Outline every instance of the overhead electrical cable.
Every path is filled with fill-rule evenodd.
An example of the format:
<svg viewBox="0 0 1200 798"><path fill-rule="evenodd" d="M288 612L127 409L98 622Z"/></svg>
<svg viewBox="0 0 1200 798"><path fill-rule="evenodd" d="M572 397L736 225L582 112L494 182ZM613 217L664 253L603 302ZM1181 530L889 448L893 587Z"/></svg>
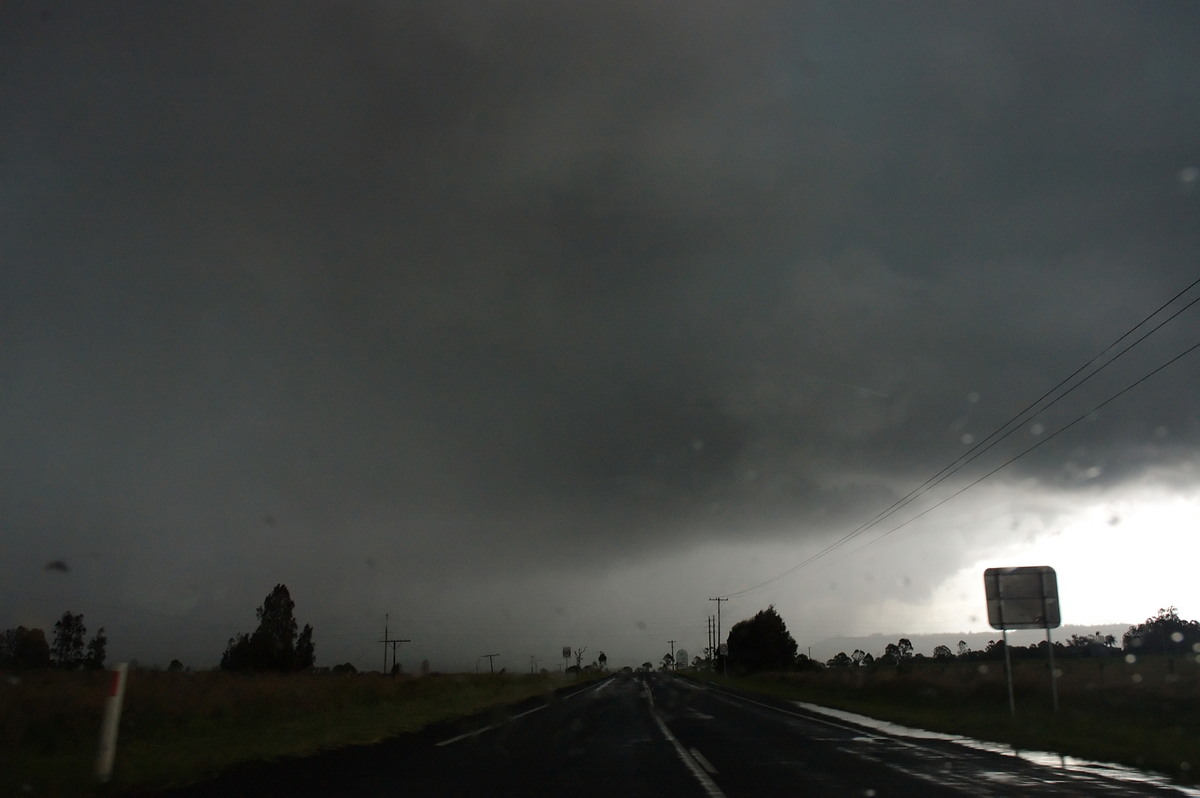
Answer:
<svg viewBox="0 0 1200 798"><path fill-rule="evenodd" d="M1160 329L1200 301L1199 295L1181 307L1105 361L1106 355L1200 283L1198 278L1117 338L1104 349L1005 422L963 454L868 521L786 571L750 587L723 595L730 597L750 593L792 574L820 559L877 525L950 477L1008 437L1033 416L1050 408ZM1192 347L1138 380L1083 416L1058 430L969 485L881 536L886 536L938 507L1069 428L1080 420L1192 351ZM1095 368L1056 396L1057 392L1094 364Z"/></svg>

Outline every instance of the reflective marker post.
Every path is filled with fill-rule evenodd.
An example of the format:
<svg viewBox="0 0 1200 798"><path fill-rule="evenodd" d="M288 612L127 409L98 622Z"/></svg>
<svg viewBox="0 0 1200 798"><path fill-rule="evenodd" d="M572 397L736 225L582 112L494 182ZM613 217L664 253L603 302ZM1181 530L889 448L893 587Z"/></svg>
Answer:
<svg viewBox="0 0 1200 798"><path fill-rule="evenodd" d="M106 704L96 765L97 780L102 783L108 783L111 778L115 756L118 728L127 678L128 668L127 663L120 663L111 673L110 689Z"/></svg>

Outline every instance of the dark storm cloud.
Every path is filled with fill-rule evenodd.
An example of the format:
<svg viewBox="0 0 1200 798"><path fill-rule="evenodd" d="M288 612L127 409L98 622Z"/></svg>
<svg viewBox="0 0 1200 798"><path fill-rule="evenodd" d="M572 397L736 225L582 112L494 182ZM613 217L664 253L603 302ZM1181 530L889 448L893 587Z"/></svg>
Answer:
<svg viewBox="0 0 1200 798"><path fill-rule="evenodd" d="M697 529L746 534L788 518L827 528L862 521L990 431L1192 279L1200 245L1197 196L1180 190L1177 175L1198 160L1197 10L1190 5L1035 5L615 4L123 4L116 6L5 4L0 14L2 200L5 523L39 563L95 549L96 537L150 547L173 562L255 561L285 542L299 552L469 570L483 561L605 560L615 553L672 546ZM1200 431L1178 372L1015 473L1068 484L1091 468L1114 479L1165 459L1193 458ZM1144 359L1091 395L1098 400L1152 361ZM1162 347L1163 357L1192 342L1183 334Z"/></svg>

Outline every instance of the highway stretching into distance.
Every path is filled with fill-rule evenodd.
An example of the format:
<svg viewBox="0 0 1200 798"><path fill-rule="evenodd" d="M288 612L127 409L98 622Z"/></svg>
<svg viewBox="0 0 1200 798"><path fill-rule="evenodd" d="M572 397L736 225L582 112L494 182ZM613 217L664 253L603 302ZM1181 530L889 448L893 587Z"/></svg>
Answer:
<svg viewBox="0 0 1200 798"><path fill-rule="evenodd" d="M1155 796L1200 794L1165 784L1136 780L1136 775L1035 763L1001 750L990 751L953 741L893 735L807 711L796 703L731 692L711 685L659 673L615 676L556 697L401 745L384 744L303 760L301 766L273 766L250 775L232 775L169 795L194 798L211 795L466 796L562 796L566 798L645 796L749 797L756 796Z"/></svg>

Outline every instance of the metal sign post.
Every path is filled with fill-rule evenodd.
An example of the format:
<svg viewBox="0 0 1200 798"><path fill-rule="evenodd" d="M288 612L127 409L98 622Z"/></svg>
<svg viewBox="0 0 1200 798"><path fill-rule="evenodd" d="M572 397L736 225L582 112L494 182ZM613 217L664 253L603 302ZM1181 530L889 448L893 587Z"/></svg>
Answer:
<svg viewBox="0 0 1200 798"><path fill-rule="evenodd" d="M991 568L985 570L984 577L989 623L993 629L1003 630L1010 711L1015 716L1012 670L1007 634L1008 629L1046 629L1054 712L1058 712L1058 698L1054 660L1050 629L1062 625L1055 570L1048 566L1027 566L1029 567Z"/></svg>

